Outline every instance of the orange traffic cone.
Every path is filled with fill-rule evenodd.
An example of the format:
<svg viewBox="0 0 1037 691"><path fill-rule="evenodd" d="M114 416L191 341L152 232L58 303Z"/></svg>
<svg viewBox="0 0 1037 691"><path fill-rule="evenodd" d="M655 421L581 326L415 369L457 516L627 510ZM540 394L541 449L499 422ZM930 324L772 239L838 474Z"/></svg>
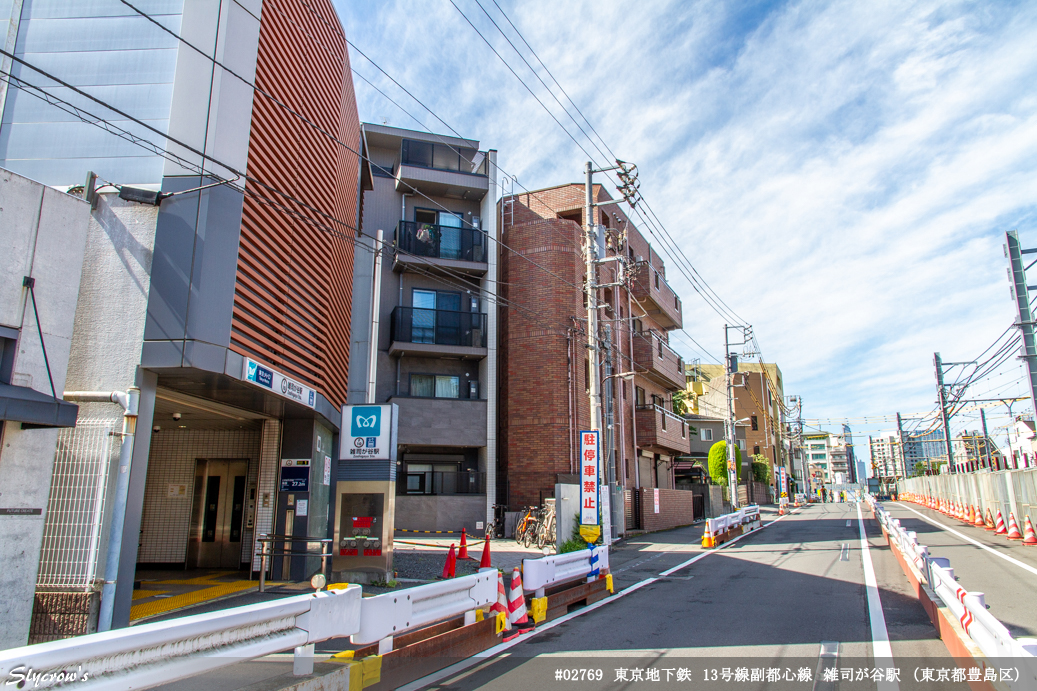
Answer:
<svg viewBox="0 0 1037 691"><path fill-rule="evenodd" d="M527 616L524 593L523 591L520 568L515 567L513 571L510 588L509 601L509 607L511 623L516 626L522 628L528 628L532 623Z"/></svg>
<svg viewBox="0 0 1037 691"><path fill-rule="evenodd" d="M503 621L504 619L503 631L506 633L512 629L509 607L503 579L503 573L498 571L498 595L497 602L491 605L490 612L497 614L504 613Z"/></svg>
<svg viewBox="0 0 1037 691"><path fill-rule="evenodd" d="M977 527L985 527L982 510L979 506L975 506L975 517L973 525Z"/></svg>
<svg viewBox="0 0 1037 691"><path fill-rule="evenodd" d="M480 564L480 568L491 568L490 542L489 537L485 537L484 540L484 546L481 558Z"/></svg>
<svg viewBox="0 0 1037 691"><path fill-rule="evenodd" d="M468 552L467 540L466 535L466 530L467 529L463 528L460 546L458 552L457 559L469 559Z"/></svg>
<svg viewBox="0 0 1037 691"><path fill-rule="evenodd" d="M985 530L991 531L995 531L995 526L989 506L986 511L985 520Z"/></svg>
<svg viewBox="0 0 1037 691"><path fill-rule="evenodd" d="M1037 545L1037 534L1035 534L1033 526L1028 515L1026 516L1024 525L1025 527L1025 536L1023 542L1024 545L1033 546Z"/></svg>
<svg viewBox="0 0 1037 691"><path fill-rule="evenodd" d="M1009 519L1007 539L1012 540L1022 540L1022 535L1019 530L1014 514L1010 511Z"/></svg>
<svg viewBox="0 0 1037 691"><path fill-rule="evenodd" d="M996 516L995 525L995 534L1002 535L1007 533L1002 514L999 509Z"/></svg>
<svg viewBox="0 0 1037 691"><path fill-rule="evenodd" d="M446 579L455 578L456 566L455 545L451 543L446 562L445 562L441 578Z"/></svg>

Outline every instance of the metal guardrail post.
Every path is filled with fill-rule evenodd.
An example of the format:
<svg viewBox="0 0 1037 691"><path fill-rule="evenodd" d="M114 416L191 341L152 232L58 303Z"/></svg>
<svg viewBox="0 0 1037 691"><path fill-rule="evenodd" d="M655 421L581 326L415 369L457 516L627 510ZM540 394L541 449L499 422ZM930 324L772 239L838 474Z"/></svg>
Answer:
<svg viewBox="0 0 1037 691"><path fill-rule="evenodd" d="M265 586L267 566L268 561L267 552L268 542L261 540L261 558L259 580L259 592L261 593L265 592Z"/></svg>
<svg viewBox="0 0 1037 691"><path fill-rule="evenodd" d="M330 552L330 541L324 540L322 543L322 559L321 572L325 577L326 579L330 580L331 575L329 569L331 553Z"/></svg>

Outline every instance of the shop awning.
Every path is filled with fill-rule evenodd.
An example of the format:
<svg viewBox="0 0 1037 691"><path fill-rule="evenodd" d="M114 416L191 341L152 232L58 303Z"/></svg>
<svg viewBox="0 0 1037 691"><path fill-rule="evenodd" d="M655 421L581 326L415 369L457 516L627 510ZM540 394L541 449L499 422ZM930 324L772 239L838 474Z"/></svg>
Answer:
<svg viewBox="0 0 1037 691"><path fill-rule="evenodd" d="M75 427L79 406L27 387L0 383L0 420L22 423L24 427Z"/></svg>

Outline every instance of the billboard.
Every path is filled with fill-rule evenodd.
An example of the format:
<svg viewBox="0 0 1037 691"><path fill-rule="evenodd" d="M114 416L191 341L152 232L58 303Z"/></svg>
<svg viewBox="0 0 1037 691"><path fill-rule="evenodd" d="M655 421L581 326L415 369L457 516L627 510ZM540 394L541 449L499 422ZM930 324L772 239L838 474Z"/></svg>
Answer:
<svg viewBox="0 0 1037 691"><path fill-rule="evenodd" d="M397 457L398 404L385 404L383 405L345 405L342 409L340 460L384 460L395 461Z"/></svg>

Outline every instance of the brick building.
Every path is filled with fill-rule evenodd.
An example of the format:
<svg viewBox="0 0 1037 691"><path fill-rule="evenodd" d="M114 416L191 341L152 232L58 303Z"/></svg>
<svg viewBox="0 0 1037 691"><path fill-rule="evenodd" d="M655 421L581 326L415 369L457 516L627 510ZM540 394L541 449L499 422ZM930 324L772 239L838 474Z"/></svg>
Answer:
<svg viewBox="0 0 1037 691"><path fill-rule="evenodd" d="M585 266L582 253L584 186L571 184L503 198L499 209L502 216L500 354L500 497L512 510L553 496L555 482L571 482L576 472L577 432L590 427L589 376L598 376L602 382L603 427L607 433L611 414L614 452L610 461L608 436L603 434L604 475L617 493L626 489L627 526L637 522L637 507L644 503L630 492L640 488L674 489L674 460L691 452L688 422L673 412L673 393L685 387L684 363L669 344L668 332L682 327L681 300L665 281L665 264L617 204L594 209L600 255L607 258L623 253L638 270L628 285L599 290L601 332L608 344L601 354L601 372L591 373L586 345ZM599 264L597 284L615 282L615 263ZM611 199L607 192L596 184L593 193L596 203ZM631 379L610 376L635 371ZM615 501L613 517L619 516Z"/></svg>

